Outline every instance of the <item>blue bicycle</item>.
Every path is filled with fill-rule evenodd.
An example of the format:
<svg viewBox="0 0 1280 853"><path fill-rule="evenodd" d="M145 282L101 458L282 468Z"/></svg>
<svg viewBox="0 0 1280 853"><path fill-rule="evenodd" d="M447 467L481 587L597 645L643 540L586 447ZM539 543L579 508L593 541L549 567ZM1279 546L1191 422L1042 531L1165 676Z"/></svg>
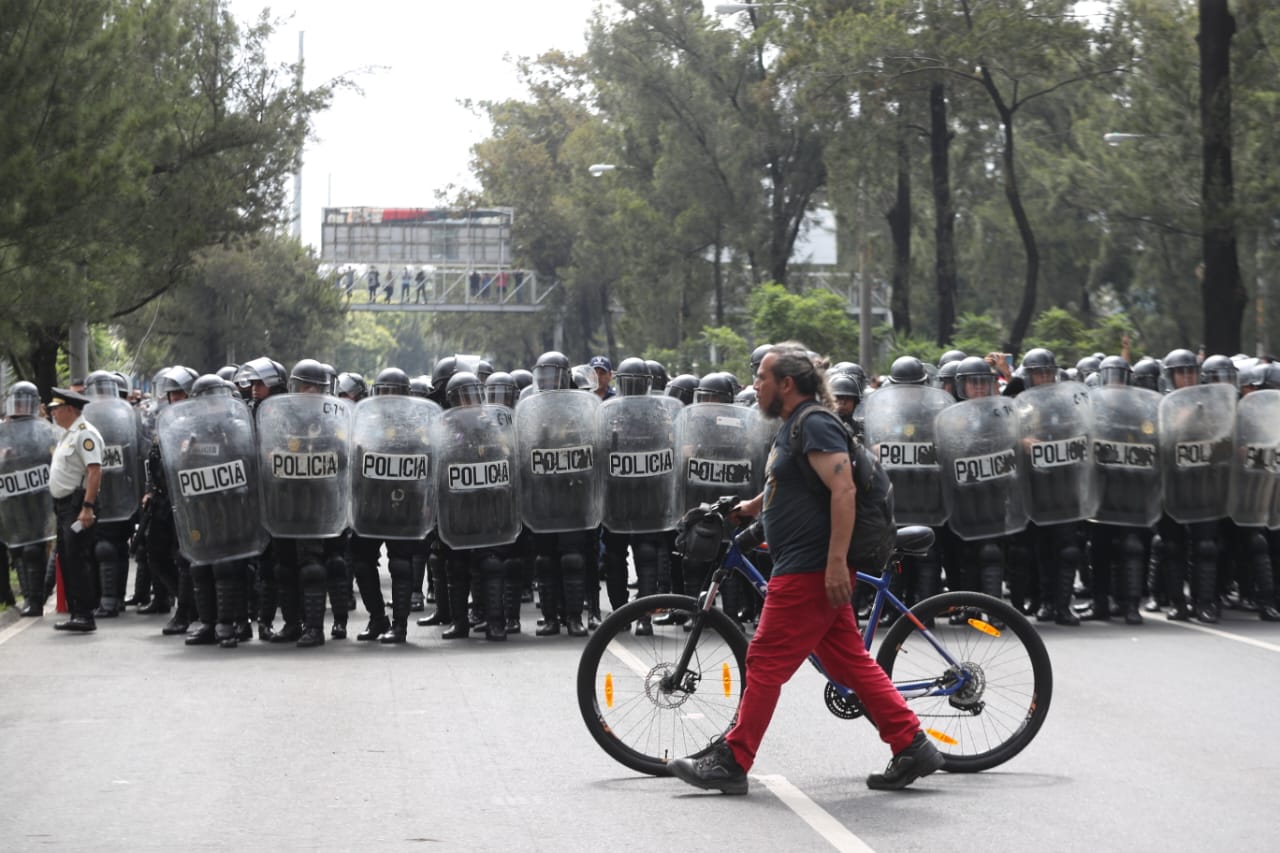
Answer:
<svg viewBox="0 0 1280 853"><path fill-rule="evenodd" d="M720 587L731 572L740 572L764 597L768 582L744 555L763 544L758 522L734 537L700 598L674 594L651 595L628 603L605 619L584 648L577 675L578 704L590 734L609 755L632 770L655 775L668 775L667 763L675 758L701 755L732 726L745 684L747 638L736 623L714 605ZM979 772L1007 762L1030 743L1044 723L1052 693L1052 670L1047 650L1033 625L1008 602L977 592L953 591L926 598L910 608L890 590L890 580L903 556L924 554L933 542L933 532L925 526L899 529L894 552L882 576L856 572L857 581L875 588L874 601L864 627L864 641L869 652L883 613L898 613L875 657L916 712L924 729L947 759L942 769L952 772ZM844 720L865 716L865 711L853 691L828 679L823 695L828 710ZM737 499L724 498L700 508L723 523ZM826 675L815 656L811 663Z"/></svg>

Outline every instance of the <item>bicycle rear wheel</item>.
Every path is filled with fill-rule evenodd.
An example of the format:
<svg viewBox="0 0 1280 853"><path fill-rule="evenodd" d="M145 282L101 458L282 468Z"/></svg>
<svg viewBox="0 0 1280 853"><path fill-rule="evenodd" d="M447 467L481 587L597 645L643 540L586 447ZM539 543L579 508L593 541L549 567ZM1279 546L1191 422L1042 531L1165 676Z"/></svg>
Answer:
<svg viewBox="0 0 1280 853"><path fill-rule="evenodd" d="M700 614L702 628L685 677L677 686L663 686L663 678L671 673L692 637L681 624L653 625L653 636L635 636L631 629L636 620L671 614L698 614L698 600L682 595L654 595L632 601L607 617L584 647L577 674L578 705L592 738L613 758L633 770L654 775L668 775L667 762L676 758L699 755L709 750L711 739L726 732L734 721L745 683L747 640L740 630L721 610L713 609Z"/></svg>
<svg viewBox="0 0 1280 853"><path fill-rule="evenodd" d="M936 639L959 664L960 673L942 657L911 618L903 614L891 627L878 651L876 660L896 684L931 682L939 688L954 684L961 676L968 680L962 688L951 695L907 697L923 728L946 759L943 769L952 772L979 772L1008 761L1030 743L1043 724L1052 697L1052 670L1047 650L1032 624L1009 603L978 592L956 591L933 596L915 604L910 613L930 628Z"/></svg>

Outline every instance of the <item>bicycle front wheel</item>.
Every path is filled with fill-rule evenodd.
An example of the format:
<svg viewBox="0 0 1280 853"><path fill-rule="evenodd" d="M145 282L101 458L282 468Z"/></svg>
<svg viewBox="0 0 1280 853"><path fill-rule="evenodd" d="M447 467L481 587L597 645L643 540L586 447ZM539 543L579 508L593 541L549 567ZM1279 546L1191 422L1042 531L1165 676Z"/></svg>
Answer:
<svg viewBox="0 0 1280 853"><path fill-rule="evenodd" d="M952 772L979 772L1006 762L1031 743L1045 720L1052 694L1052 670L1045 644L1030 622L1008 602L977 592L955 591L930 597L911 607L911 613L925 625L956 662L949 664L910 617L903 615L891 627L877 653L877 661L907 698L923 729L946 758L943 769ZM913 691L905 685L931 685Z"/></svg>
<svg viewBox="0 0 1280 853"><path fill-rule="evenodd" d="M591 736L611 757L633 770L654 775L668 775L667 762L680 757L700 755L709 750L712 739L727 732L734 721L745 683L747 640L738 627L718 608L701 612L696 598L666 594L645 597L628 603L606 618L585 646L578 669L577 691L580 710ZM670 677L693 635L685 630L695 613L702 626L685 674L675 680ZM633 624L647 618L652 626L652 636L634 636Z"/></svg>

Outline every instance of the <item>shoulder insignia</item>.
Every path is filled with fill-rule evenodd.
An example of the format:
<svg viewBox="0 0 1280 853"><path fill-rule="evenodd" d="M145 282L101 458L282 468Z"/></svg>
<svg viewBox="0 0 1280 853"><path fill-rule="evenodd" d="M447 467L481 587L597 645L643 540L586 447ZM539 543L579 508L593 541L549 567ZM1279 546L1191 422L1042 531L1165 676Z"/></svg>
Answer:
<svg viewBox="0 0 1280 853"><path fill-rule="evenodd" d="M83 449L87 452L93 451L95 444L92 438L87 437L84 438L82 443Z"/></svg>
<svg viewBox="0 0 1280 853"><path fill-rule="evenodd" d="M82 421L77 428L79 431L83 431L87 428L87 424L83 422Z"/></svg>

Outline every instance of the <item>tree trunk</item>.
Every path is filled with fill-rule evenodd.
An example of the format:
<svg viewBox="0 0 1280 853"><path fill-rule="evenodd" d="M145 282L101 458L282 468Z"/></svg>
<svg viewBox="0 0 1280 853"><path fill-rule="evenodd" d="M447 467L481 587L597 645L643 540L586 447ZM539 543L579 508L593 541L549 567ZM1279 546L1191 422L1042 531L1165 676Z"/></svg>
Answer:
<svg viewBox="0 0 1280 853"><path fill-rule="evenodd" d="M1020 352L1031 322L1037 298L1039 258L1037 242L1029 218L1021 201L1015 165L1015 151L1013 121L1013 112L998 102L1004 133L1004 142L1002 157L1005 195L1023 244L1026 262L1023 297L1005 348L1008 352L1016 354Z"/></svg>
<svg viewBox="0 0 1280 853"><path fill-rule="evenodd" d="M939 346L949 345L953 337L956 317L956 301L957 279L954 236L955 214L951 198L949 170L949 149L953 136L948 127L946 94L944 84L939 82L930 87L930 152L933 196L935 205L935 282L938 310L937 342Z"/></svg>
<svg viewBox="0 0 1280 853"><path fill-rule="evenodd" d="M1230 45L1236 28L1227 0L1199 0L1200 31L1197 37L1200 61L1200 107L1202 142L1202 249L1204 269L1201 285L1204 322L1203 344L1207 354L1232 354L1241 351L1241 326L1247 298L1241 279L1238 257L1233 196L1231 117Z"/></svg>
<svg viewBox="0 0 1280 853"><path fill-rule="evenodd" d="M23 377L35 383L41 394L42 399L47 402L51 394L50 389L59 383L57 372L57 356L67 337L67 327L39 327L30 329L31 336L35 342L31 348L30 362Z"/></svg>
<svg viewBox="0 0 1280 853"><path fill-rule="evenodd" d="M903 109L900 105L899 130L897 149L897 181L895 202L886 215L892 239L894 260L893 265L891 307L894 331L898 334L909 335L911 331L910 304L910 263L912 210L911 205L910 153L908 137L901 114Z"/></svg>

